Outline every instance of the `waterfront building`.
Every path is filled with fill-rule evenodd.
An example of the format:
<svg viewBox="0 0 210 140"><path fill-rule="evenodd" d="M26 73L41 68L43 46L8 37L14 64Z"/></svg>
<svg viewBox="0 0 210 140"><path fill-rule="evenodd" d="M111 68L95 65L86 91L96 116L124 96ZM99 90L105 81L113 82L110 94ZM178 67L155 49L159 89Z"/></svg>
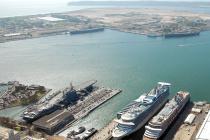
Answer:
<svg viewBox="0 0 210 140"><path fill-rule="evenodd" d="M209 132L210 128L210 111L209 111L203 123L198 132L196 136L196 140L210 140L210 130Z"/></svg>
<svg viewBox="0 0 210 140"><path fill-rule="evenodd" d="M39 119L34 122L33 121L33 125L34 125L36 129L44 131L49 134L53 134L57 131L62 128L67 124L74 120L74 117L73 116L69 111L65 110L58 110L54 112Z"/></svg>

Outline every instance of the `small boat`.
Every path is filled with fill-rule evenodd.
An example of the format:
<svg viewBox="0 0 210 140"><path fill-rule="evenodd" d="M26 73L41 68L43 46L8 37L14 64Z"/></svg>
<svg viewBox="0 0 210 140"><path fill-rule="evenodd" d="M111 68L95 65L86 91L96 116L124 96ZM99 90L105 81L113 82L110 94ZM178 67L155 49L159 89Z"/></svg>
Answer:
<svg viewBox="0 0 210 140"><path fill-rule="evenodd" d="M85 131L84 138L87 139L94 135L97 131L97 129L93 128L89 129L86 133Z"/></svg>
<svg viewBox="0 0 210 140"><path fill-rule="evenodd" d="M187 45L181 44L180 44L175 47L185 47Z"/></svg>
<svg viewBox="0 0 210 140"><path fill-rule="evenodd" d="M71 132L67 134L67 137L70 138L73 136L75 136L83 133L84 131L85 133L86 128L84 127L79 127L78 130L74 131L76 130L70 131Z"/></svg>

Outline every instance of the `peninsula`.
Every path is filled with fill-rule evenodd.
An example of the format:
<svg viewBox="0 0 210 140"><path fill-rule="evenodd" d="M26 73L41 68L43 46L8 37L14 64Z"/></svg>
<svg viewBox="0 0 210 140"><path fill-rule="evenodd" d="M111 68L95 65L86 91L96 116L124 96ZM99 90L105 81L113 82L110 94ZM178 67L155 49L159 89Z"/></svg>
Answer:
<svg viewBox="0 0 210 140"><path fill-rule="evenodd" d="M31 38L54 35L61 34L73 34L77 31L83 33L98 31L97 29L101 29L105 28L112 29L120 31L133 33L145 35L152 37L160 36L167 37L177 37L197 35L202 31L210 30L210 15L206 14L178 11L169 10L149 9L127 8L102 8L98 9L85 9L81 10L62 13L57 13L38 15L24 16L16 17L0 18L0 41L1 43L14 40L26 39Z"/></svg>

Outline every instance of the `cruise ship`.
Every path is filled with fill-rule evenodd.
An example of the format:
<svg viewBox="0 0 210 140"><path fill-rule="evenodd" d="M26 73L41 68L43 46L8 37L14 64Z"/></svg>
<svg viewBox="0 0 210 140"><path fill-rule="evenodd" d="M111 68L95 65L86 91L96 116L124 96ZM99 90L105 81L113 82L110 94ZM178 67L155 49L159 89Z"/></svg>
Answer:
<svg viewBox="0 0 210 140"><path fill-rule="evenodd" d="M190 95L188 92L184 92L180 91L167 103L166 104L162 110L155 116L150 120L147 126L145 126L146 132L145 130L144 137L144 138L151 139L159 139L161 136L166 130L173 121L178 115L183 108L189 100L190 99Z"/></svg>
<svg viewBox="0 0 210 140"><path fill-rule="evenodd" d="M131 103L127 105L124 109L117 114L117 119L115 119L115 122L117 122L117 124L115 128L113 129L112 134L113 138L121 139L122 138L131 134L139 129L148 122L149 119L167 102L169 95L170 83L158 82L157 86L149 92L145 94L142 95Z"/></svg>

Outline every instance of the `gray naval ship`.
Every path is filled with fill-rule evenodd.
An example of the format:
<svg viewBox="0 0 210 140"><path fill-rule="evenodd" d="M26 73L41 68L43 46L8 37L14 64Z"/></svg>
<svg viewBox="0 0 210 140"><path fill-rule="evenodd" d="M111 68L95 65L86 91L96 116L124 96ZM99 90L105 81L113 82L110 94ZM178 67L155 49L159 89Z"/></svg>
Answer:
<svg viewBox="0 0 210 140"><path fill-rule="evenodd" d="M34 105L30 106L23 112L22 117L25 121L30 122L34 121L34 120L38 119L43 116L51 113L57 110L66 106L72 105L78 103L76 102L85 96L88 96L91 91L92 91L93 87L93 85L98 81L94 80L89 80L77 86L73 87L71 83L70 82L70 86L62 90L60 90L51 94L47 95L36 103Z"/></svg>
<svg viewBox="0 0 210 140"><path fill-rule="evenodd" d="M144 139L146 137L148 139L159 139L161 136L173 121L178 115L183 108L189 100L190 99L190 95L188 92L184 92L180 91L169 101L159 113L150 120L147 126L145 126L146 131L145 131L144 135Z"/></svg>
<svg viewBox="0 0 210 140"><path fill-rule="evenodd" d="M141 128L159 109L167 102L169 95L169 89L171 84L170 83L158 82L157 86L148 93L142 95L138 98L129 104L121 111L117 114L117 119L114 121L118 123L117 124L115 128L113 129L112 134L113 138L121 139L122 138L131 134Z"/></svg>

